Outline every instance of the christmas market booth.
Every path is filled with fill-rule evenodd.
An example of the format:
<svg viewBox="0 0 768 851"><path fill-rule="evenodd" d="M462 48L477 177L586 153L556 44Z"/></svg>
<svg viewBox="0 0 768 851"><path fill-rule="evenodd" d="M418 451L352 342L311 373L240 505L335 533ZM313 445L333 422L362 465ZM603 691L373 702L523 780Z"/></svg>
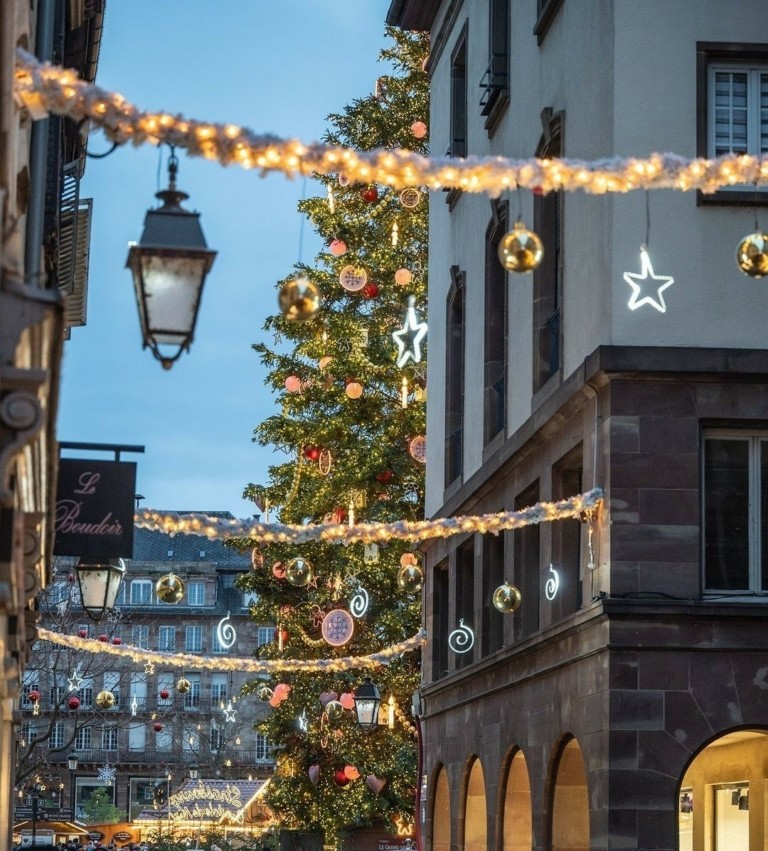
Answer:
<svg viewBox="0 0 768 851"><path fill-rule="evenodd" d="M253 780L191 779L185 781L163 806L143 809L133 825L141 829L143 839L170 831L175 835L195 838L214 828L226 834L244 834L259 835L274 825L272 813L262 800L262 796L270 780Z"/></svg>
<svg viewBox="0 0 768 851"><path fill-rule="evenodd" d="M83 842L88 836L88 830L80 823L64 820L47 820L39 819L34 822L30 819L16 821L13 826L13 840L15 844L19 844L22 848L26 846L52 845L73 840Z"/></svg>

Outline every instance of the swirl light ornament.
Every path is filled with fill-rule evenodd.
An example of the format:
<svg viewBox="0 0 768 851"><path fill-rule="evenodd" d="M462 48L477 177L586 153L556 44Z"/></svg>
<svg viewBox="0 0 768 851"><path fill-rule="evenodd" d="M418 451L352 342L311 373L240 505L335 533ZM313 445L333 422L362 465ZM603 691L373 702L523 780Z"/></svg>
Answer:
<svg viewBox="0 0 768 851"><path fill-rule="evenodd" d="M448 637L448 647L459 655L470 651L474 645L475 637L473 630L464 624L464 620L460 618L459 627L452 631Z"/></svg>
<svg viewBox="0 0 768 851"><path fill-rule="evenodd" d="M236 630L234 626L230 621L230 612L228 611L226 616L219 621L216 628L216 632L217 640L220 646L228 650L232 648L236 642L237 638Z"/></svg>
<svg viewBox="0 0 768 851"><path fill-rule="evenodd" d="M362 618L366 613L368 609L370 600L368 592L363 586L359 586L350 600L349 607L350 613L356 618Z"/></svg>
<svg viewBox="0 0 768 851"><path fill-rule="evenodd" d="M550 575L545 584L545 596L548 601L553 601L559 589L560 581L559 574L557 570L556 571L551 563L549 566Z"/></svg>

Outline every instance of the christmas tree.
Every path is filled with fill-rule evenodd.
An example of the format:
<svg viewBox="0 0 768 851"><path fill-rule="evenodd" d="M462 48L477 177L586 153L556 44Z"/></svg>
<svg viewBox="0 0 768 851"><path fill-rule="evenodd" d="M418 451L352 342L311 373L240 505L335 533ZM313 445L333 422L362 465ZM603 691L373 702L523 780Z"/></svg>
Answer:
<svg viewBox="0 0 768 851"><path fill-rule="evenodd" d="M424 361L426 294L427 197L417 186L398 193L384 186L350 184L343 174L318 178L325 191L299 205L325 243L313 266L298 264L291 275L278 284L283 312L269 318L264 328L274 334L275 343L255 345L283 411L258 425L254 440L280 449L288 459L271 467L267 486L249 485L245 494L283 523L392 521L423 518L425 365ZM259 728L276 748L277 767L265 798L284 828L323 832L325 844L333 844L351 827L383 823L392 834L413 829L417 758L416 727L409 707L420 682L418 652L399 654L375 669L349 668L343 660L391 648L419 631L421 614L421 560L405 542L384 539L378 544L310 542L253 548L254 568L242 586L259 594L250 614L259 623L276 623L275 640L259 648L262 659L329 660L320 673L291 670L249 683L248 692L272 704L272 712ZM428 115L427 40L424 36L391 29L381 59L392 71L378 79L375 92L331 116L325 141L362 150L408 148L426 153L426 119ZM365 731L356 722L355 700L375 684L382 698L376 731ZM305 297L314 285L319 293L319 307Z"/></svg>

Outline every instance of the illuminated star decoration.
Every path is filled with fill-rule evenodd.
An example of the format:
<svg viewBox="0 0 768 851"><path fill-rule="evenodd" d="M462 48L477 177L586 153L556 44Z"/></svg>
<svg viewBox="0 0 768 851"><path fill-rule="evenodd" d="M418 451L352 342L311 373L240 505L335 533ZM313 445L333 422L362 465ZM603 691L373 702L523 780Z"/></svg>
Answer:
<svg viewBox="0 0 768 851"><path fill-rule="evenodd" d="M134 693L130 705L131 713L134 718L137 714L138 706L138 702L137 697Z"/></svg>
<svg viewBox="0 0 768 851"><path fill-rule="evenodd" d="M84 678L79 674L79 668L76 668L71 677L67 681L70 692L75 691L80 691L82 683Z"/></svg>
<svg viewBox="0 0 768 851"><path fill-rule="evenodd" d="M400 330L393 332L392 336L398 348L396 364L398 368L403 368L410 358L415 364L421 362L421 343L427 332L427 323L418 321L415 308L415 296L409 296L404 325Z"/></svg>
<svg viewBox="0 0 768 851"><path fill-rule="evenodd" d="M304 732L308 732L308 719L306 711L306 707L302 711L301 715L298 716L297 721L299 731Z"/></svg>
<svg viewBox="0 0 768 851"><path fill-rule="evenodd" d="M237 711L233 706L230 699L227 704L223 709L224 714L226 722L234 722Z"/></svg>
<svg viewBox="0 0 768 851"><path fill-rule="evenodd" d="M154 674L155 670L155 664L152 662L148 662L145 664L144 673L150 675Z"/></svg>
<svg viewBox="0 0 768 851"><path fill-rule="evenodd" d="M646 246L642 246L640 254L641 262L641 274L624 273L623 277L633 290L628 303L629 310L635 310L647 304L662 313L666 313L666 304L662 293L675 282L672 276L659 276L654 274ZM655 296L651 295L640 297L643 289L642 282L654 281Z"/></svg>

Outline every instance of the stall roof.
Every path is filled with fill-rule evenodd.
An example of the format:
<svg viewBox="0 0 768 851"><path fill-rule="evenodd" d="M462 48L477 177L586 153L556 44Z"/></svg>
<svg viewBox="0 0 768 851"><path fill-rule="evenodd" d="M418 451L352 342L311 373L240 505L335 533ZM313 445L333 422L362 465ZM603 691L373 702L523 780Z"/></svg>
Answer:
<svg viewBox="0 0 768 851"><path fill-rule="evenodd" d="M188 780L170 797L170 805L156 809L152 807L143 809L135 821L157 823L155 822L169 819L173 821L197 821L217 823L228 821L242 821L249 806L261 795L270 780L240 780L204 779Z"/></svg>

